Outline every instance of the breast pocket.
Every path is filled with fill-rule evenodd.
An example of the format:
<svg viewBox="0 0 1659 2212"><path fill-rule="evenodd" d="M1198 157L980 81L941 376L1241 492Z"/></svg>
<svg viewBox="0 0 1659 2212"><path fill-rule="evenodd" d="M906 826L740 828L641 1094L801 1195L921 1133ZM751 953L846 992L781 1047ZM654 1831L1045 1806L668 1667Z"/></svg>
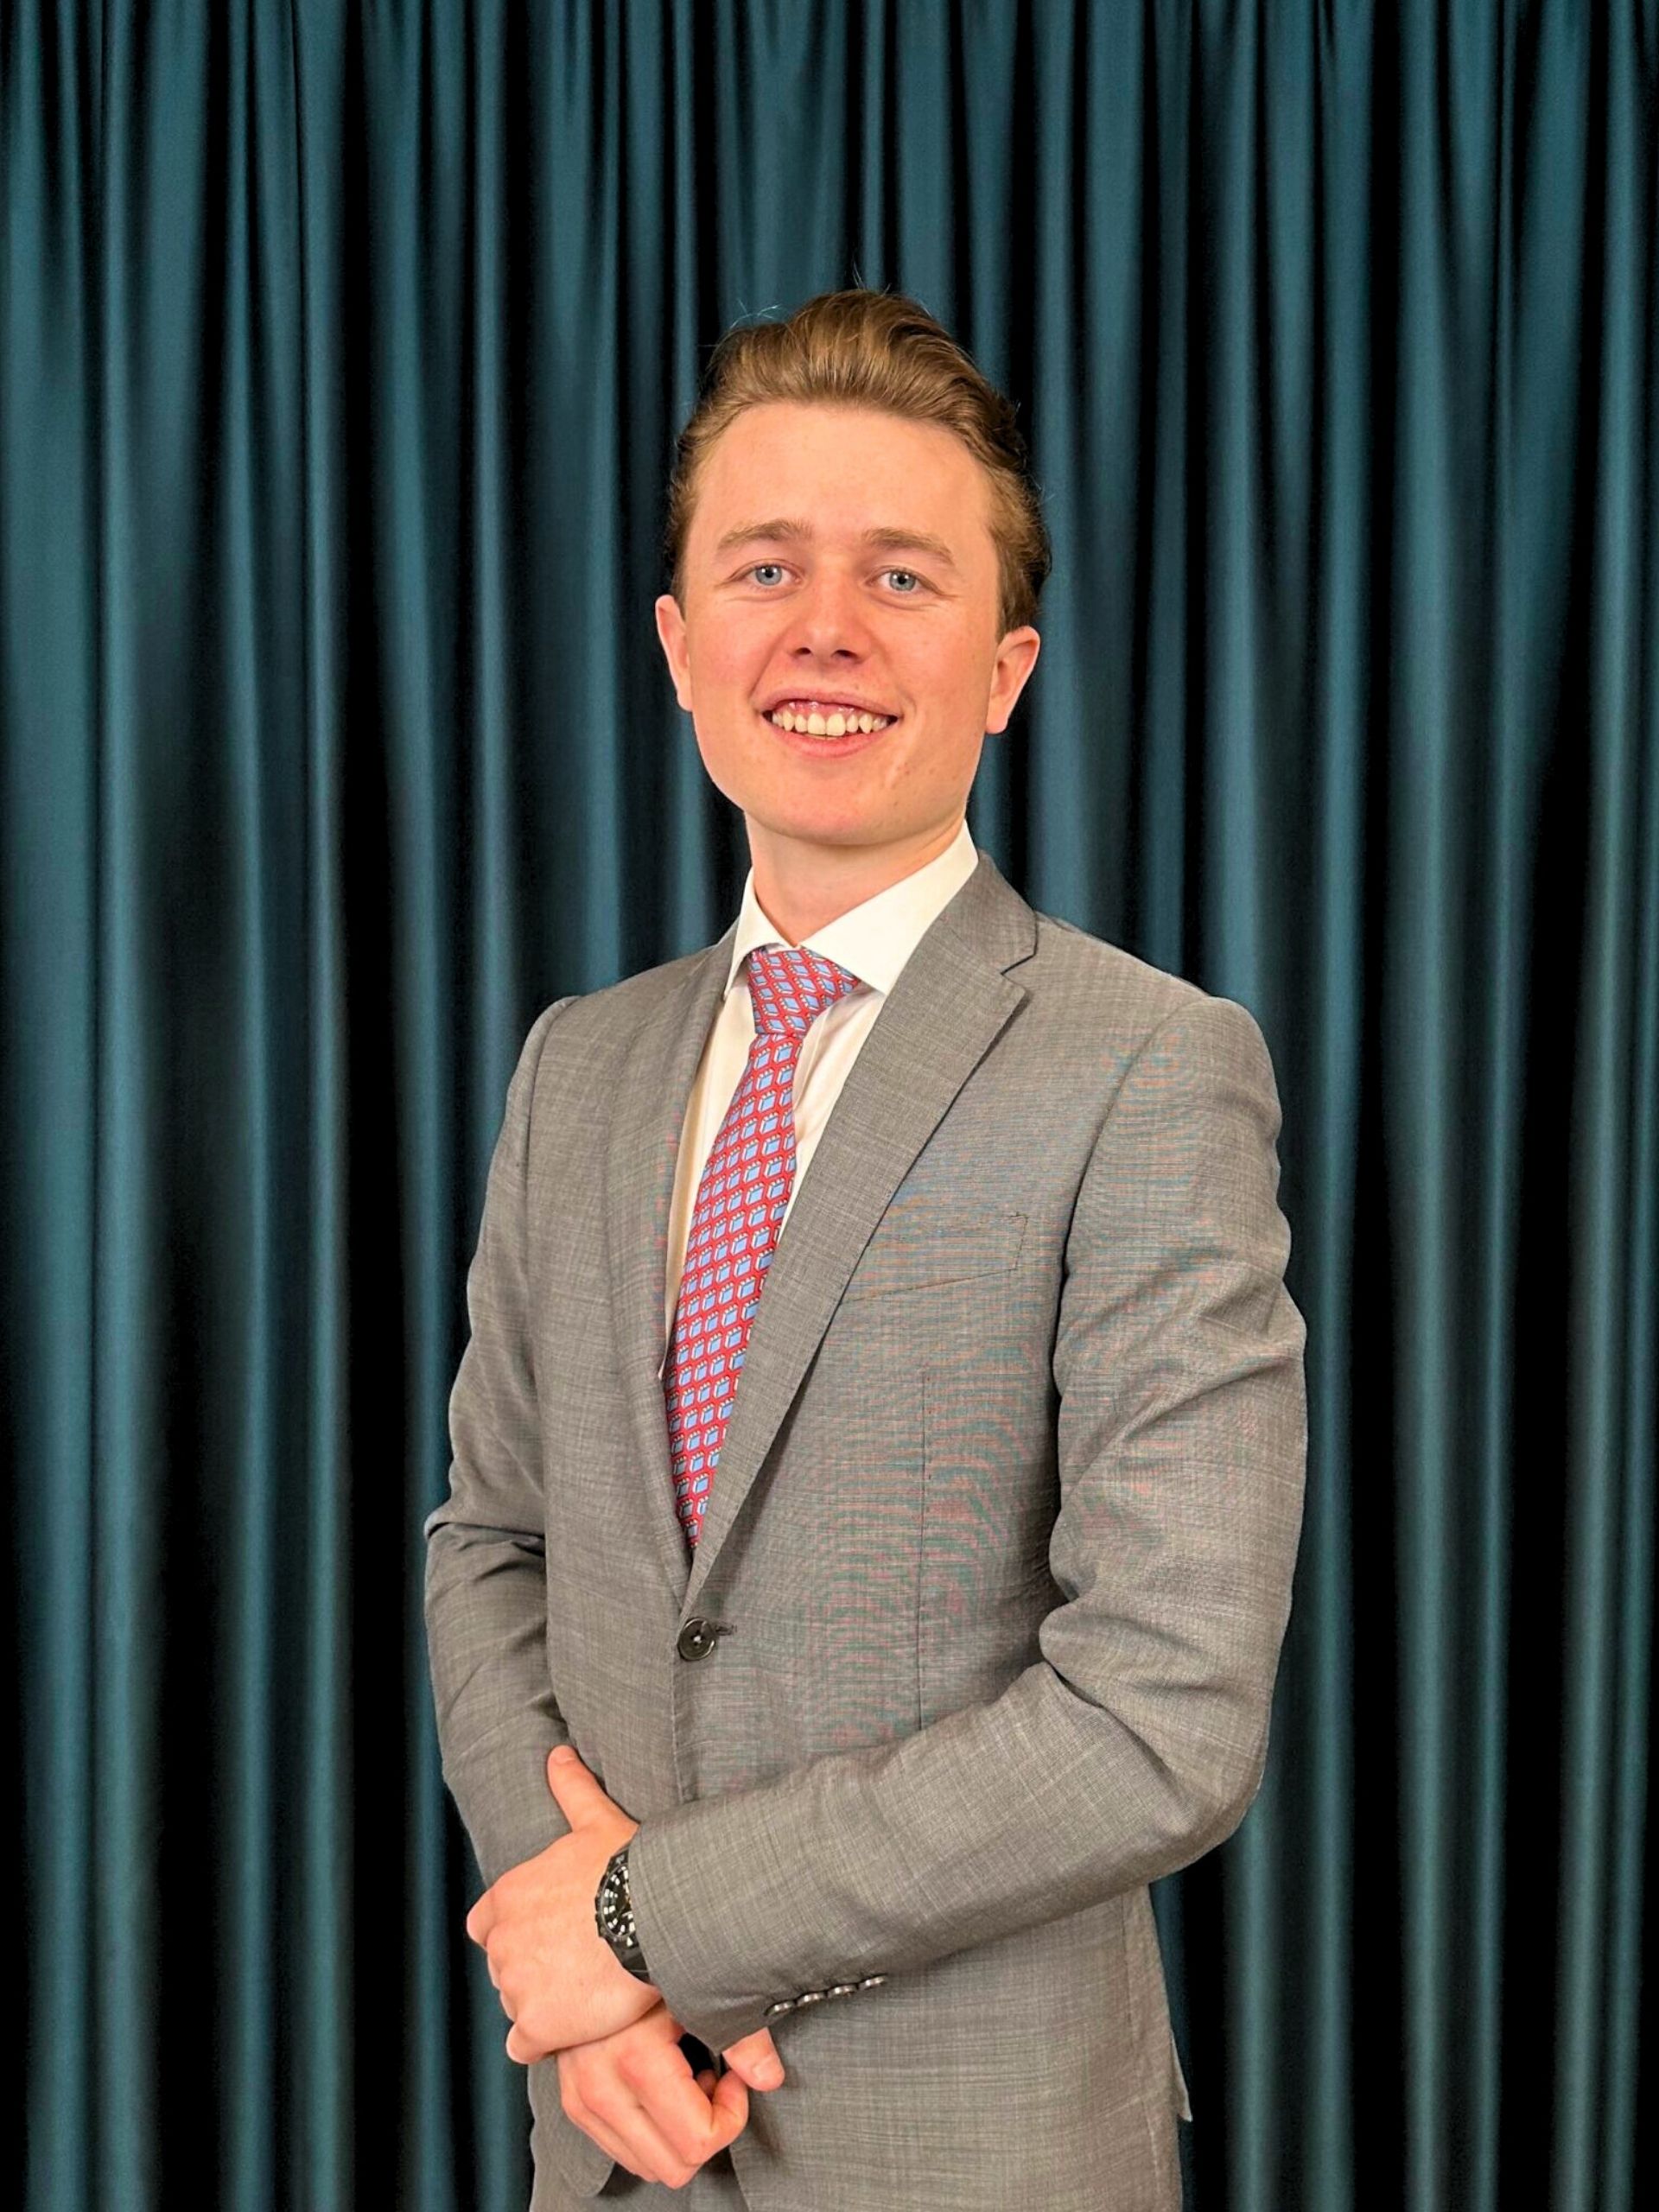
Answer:
<svg viewBox="0 0 1659 2212"><path fill-rule="evenodd" d="M992 1205L976 1209L909 1202L899 1198L888 1208L849 1279L842 1302L889 1296L1008 1273L1018 1267L1028 1217L1014 1208Z"/></svg>

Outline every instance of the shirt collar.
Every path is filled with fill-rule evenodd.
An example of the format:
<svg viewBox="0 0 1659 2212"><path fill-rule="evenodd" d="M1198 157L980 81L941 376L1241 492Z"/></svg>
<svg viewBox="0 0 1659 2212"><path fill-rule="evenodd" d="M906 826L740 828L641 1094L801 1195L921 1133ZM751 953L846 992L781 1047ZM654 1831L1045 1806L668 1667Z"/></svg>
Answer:
<svg viewBox="0 0 1659 2212"><path fill-rule="evenodd" d="M804 947L837 963L880 993L890 991L920 938L976 869L979 859L964 817L950 845L929 862L838 917L802 941ZM754 895L753 867L747 875L723 995L728 997L747 952L763 946L787 943Z"/></svg>

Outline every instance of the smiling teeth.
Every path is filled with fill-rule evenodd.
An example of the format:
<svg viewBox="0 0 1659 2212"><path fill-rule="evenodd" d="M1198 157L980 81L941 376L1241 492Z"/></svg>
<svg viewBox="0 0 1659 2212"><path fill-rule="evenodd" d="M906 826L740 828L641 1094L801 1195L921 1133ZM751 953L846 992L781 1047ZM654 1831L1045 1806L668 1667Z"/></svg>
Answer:
<svg viewBox="0 0 1659 2212"><path fill-rule="evenodd" d="M773 710L766 716L774 725L790 731L817 736L838 737L855 730L868 734L886 728L894 717L838 709L824 709L819 702L803 702L794 708L785 706Z"/></svg>

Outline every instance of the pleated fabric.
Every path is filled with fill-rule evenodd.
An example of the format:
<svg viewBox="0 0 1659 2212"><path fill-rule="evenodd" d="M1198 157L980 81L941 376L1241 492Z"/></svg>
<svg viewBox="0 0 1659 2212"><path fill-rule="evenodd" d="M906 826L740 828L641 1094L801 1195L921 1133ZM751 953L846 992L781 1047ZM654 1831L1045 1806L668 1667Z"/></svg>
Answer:
<svg viewBox="0 0 1659 2212"><path fill-rule="evenodd" d="M1659 1267L1658 3L944 0L453 0L359 9L321 0L10 0L0 16L0 1402L12 1492L7 1573L23 1873L4 1940L27 2012L24 2065L7 2073L27 2209L372 2206L509 2212L528 2198L527 2113L496 1997L461 1926L478 1878L440 1781L420 1619L421 1519L443 1493L465 1275L509 1072L539 1007L711 941L733 917L747 856L741 823L708 783L652 632L664 480L709 345L731 323L854 282L916 294L1019 402L1056 542L1038 672L976 785L970 829L1031 901L1251 1007L1275 1061L1294 1296L1309 1321L1309 1510L1266 1783L1241 1832L1158 1900L1192 2101L1188 2202L1207 2212L1624 2209L1653 2193L1654 2138L1639 2125Z"/></svg>

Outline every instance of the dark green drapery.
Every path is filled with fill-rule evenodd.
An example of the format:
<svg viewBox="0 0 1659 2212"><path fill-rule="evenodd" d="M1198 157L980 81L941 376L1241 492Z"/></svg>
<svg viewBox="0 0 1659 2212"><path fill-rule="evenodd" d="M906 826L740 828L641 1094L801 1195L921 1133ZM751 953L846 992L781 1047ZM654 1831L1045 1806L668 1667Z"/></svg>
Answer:
<svg viewBox="0 0 1659 2212"><path fill-rule="evenodd" d="M1250 1006L1281 1086L1292 1287L1311 1328L1308 1519L1266 1785L1240 1835L1159 1900L1193 2101L1189 2200L1206 2211L1630 2207L1656 2180L1638 2115L1659 1238L1659 123L1656 0L1453 5L810 4L4 4L0 6L0 620L3 1388L24 1876L6 1939L29 2028L14 2097L29 2212L158 2206L519 2208L528 2186L523 2082L462 1918L476 1875L440 1785L419 1618L420 1517L442 1491L465 1270L514 1052L540 1006L711 940L731 918L747 855L673 702L651 625L663 478L708 345L730 321L855 280L917 293L1021 404L1057 544L1040 665L1010 731L988 743L969 823L1031 900Z"/></svg>

